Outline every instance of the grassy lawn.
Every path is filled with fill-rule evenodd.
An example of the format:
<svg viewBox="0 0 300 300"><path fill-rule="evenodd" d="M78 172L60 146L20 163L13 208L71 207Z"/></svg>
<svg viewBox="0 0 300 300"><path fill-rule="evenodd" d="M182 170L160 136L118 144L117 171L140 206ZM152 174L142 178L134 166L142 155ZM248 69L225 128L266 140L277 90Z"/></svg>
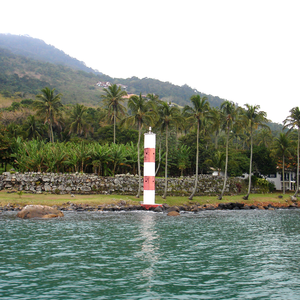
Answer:
<svg viewBox="0 0 300 300"><path fill-rule="evenodd" d="M129 204L134 204L138 205L143 200L143 196L138 200L135 196L123 195L76 195L72 197L68 194L64 195L48 194L34 194L24 193L20 194L16 193L12 193L2 190L4 191L0 191L0 206L3 206L9 203L15 205L19 205L23 206L27 204L56 205L61 205L64 203L70 202L78 204L86 204L96 206L96 205L118 203L122 200L124 200ZM251 194L248 200L243 200L243 195L229 196L224 196L222 201L217 199L217 196L198 196L194 197L193 201L188 200L188 197L176 196L170 196L163 200L161 196L156 196L156 204L168 203L171 206L178 205L182 205L186 204L189 205L197 203L201 205L206 204L213 204L235 202L245 203L249 205L262 203L263 204L268 203L284 205L293 204L290 200L290 194L286 194L281 198L277 197L283 194L275 193L270 194Z"/></svg>

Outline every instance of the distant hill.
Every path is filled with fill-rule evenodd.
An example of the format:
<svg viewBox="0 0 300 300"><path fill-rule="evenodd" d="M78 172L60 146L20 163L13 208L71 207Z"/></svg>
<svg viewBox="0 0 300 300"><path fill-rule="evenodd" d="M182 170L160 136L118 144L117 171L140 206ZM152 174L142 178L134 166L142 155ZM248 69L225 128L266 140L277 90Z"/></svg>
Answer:
<svg viewBox="0 0 300 300"><path fill-rule="evenodd" d="M51 45L46 44L45 42L39 39L34 38L27 36L22 35L0 34L0 47L10 50L12 53L34 59L59 65L63 65L75 69L81 70L87 72L91 72L97 74L103 74L98 71L93 69L86 66L84 62L78 60L66 54L62 51L58 49Z"/></svg>
<svg viewBox="0 0 300 300"><path fill-rule="evenodd" d="M53 46L47 45L44 41L27 36L22 36L7 34L0 34L0 92L8 94L18 93L27 93L33 95L37 94L43 87L48 86L57 90L64 95L62 100L65 104L70 103L83 103L87 105L99 105L100 97L103 89L95 85L100 81L108 81L111 83L119 83L127 86L127 92L137 94L146 94L151 93L156 94L163 100L175 103L183 106L190 103L190 97L195 94L199 94L202 96L207 96L208 100L212 106L218 106L225 100L218 97L210 95L206 95L186 85L182 86L178 86L170 83L148 78L141 79L134 77L125 79L117 78L113 78L93 69L86 67L85 64L57 49Z"/></svg>

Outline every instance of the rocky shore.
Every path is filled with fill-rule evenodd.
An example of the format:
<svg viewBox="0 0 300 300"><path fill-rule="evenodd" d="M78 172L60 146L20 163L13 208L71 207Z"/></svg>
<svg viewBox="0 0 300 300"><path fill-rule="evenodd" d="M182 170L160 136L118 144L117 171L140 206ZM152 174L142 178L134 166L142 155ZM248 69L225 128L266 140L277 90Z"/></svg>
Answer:
<svg viewBox="0 0 300 300"><path fill-rule="evenodd" d="M195 204L179 206L169 206L168 204L164 204L155 208L150 208L151 211L156 212L161 212L168 213L172 211L175 211L179 213L189 212L198 213L202 211L211 210L253 210L257 209L264 210L289 209L296 209L300 208L300 204L296 203L289 204L269 203L259 203L254 205L248 205L244 203L234 202L228 203L220 203L215 205L209 204L200 205L196 203ZM143 206L139 205L135 205L129 204L125 201L121 201L117 204L105 204L101 205L93 206L86 204L77 204L70 202L64 203L59 206L51 206L54 208L59 210L63 212L69 211L70 212L111 212L134 211L144 211L146 210ZM13 211L21 211L25 206L16 205L12 204L8 204L0 208L0 212Z"/></svg>

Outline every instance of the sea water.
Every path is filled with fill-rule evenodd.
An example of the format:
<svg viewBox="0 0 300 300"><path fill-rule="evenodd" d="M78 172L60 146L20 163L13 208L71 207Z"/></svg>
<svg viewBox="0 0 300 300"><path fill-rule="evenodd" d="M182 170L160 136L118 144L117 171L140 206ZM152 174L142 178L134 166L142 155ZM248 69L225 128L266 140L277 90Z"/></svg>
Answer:
<svg viewBox="0 0 300 300"><path fill-rule="evenodd" d="M207 211L196 214L187 213L177 217L169 217L162 213L142 212L101 213L97 212L67 212L63 218L26 220L18 219L15 212L3 212L0 216L0 299L81 299L278 299L300 299L300 210L280 210L270 211L253 210L249 211Z"/></svg>

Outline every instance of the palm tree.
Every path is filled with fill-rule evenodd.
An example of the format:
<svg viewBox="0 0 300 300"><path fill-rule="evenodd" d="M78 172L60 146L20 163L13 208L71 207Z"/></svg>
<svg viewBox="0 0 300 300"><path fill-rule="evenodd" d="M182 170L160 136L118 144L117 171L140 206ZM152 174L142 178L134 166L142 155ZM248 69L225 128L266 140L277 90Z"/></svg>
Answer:
<svg viewBox="0 0 300 300"><path fill-rule="evenodd" d="M141 178L140 155L140 146L141 136L142 130L144 125L153 126L156 115L155 111L153 110L154 106L152 101L148 101L140 94L139 96L135 95L131 96L128 102L128 109L130 110L131 116L130 116L123 120L121 124L124 124L126 128L130 125L138 127L138 133L139 131L138 138L137 146L138 156L138 169L139 183L138 192L136 196L138 198L140 197L141 185Z"/></svg>
<svg viewBox="0 0 300 300"><path fill-rule="evenodd" d="M281 156L282 158L282 171L283 189L283 194L285 194L285 157L288 155L290 155L291 146L291 142L286 133L281 132L278 138L275 139L275 148L276 154Z"/></svg>
<svg viewBox="0 0 300 300"><path fill-rule="evenodd" d="M115 84L112 84L114 85L108 87L108 89L102 89L105 93L105 95L101 95L102 100L103 98L104 105L106 109L108 114L107 117L111 120L113 120L114 130L113 144L116 140L116 121L119 116L125 114L125 107L120 103L124 102L124 98L127 94L127 92L123 90Z"/></svg>
<svg viewBox="0 0 300 300"><path fill-rule="evenodd" d="M206 160L205 163L210 165L215 168L218 172L218 176L220 176L220 172L224 169L224 162L226 159L226 155L225 153L218 150L212 154L212 158Z"/></svg>
<svg viewBox="0 0 300 300"><path fill-rule="evenodd" d="M200 97L200 95L193 95L190 99L193 105L193 107L188 106L188 105L185 106L183 111L185 116L186 116L186 120L188 123L191 122L195 124L196 122L197 134L196 156L196 170L195 185L191 195L190 194L189 200L192 200L196 192L198 180L198 171L199 165L198 167L199 159L199 137L200 129L202 125L204 120L208 114L209 110L209 104L206 97Z"/></svg>
<svg viewBox="0 0 300 300"><path fill-rule="evenodd" d="M243 118L244 123L247 128L248 128L250 136L250 160L249 175L249 179L248 192L246 196L244 196L244 200L248 200L250 194L251 188L252 165L253 147L253 131L259 127L269 128L266 124L268 121L266 117L267 116L266 112L262 111L259 111L260 107L259 105L251 105L247 104L245 105L247 109L248 110L244 111Z"/></svg>
<svg viewBox="0 0 300 300"><path fill-rule="evenodd" d="M41 133L43 129L42 126L46 126L37 121L37 120L34 115L30 115L26 120L23 126L23 128L27 134L27 138L30 139L37 139L41 138Z"/></svg>
<svg viewBox="0 0 300 300"><path fill-rule="evenodd" d="M272 144L273 138L272 132L268 129L266 128L262 128L264 129L259 130L255 137L256 142L258 146L263 145L267 148Z"/></svg>
<svg viewBox="0 0 300 300"><path fill-rule="evenodd" d="M84 107L86 106L80 104L76 104L73 108L73 109L70 115L71 124L70 125L69 134L74 133L78 134L76 135L82 135L84 132L86 135L87 131L88 133L89 127L86 120L87 114L86 116L87 107Z"/></svg>
<svg viewBox="0 0 300 300"><path fill-rule="evenodd" d="M38 115L40 115L44 120L44 124L48 124L49 128L49 134L50 142L54 143L53 126L55 124L59 124L57 117L60 116L60 108L62 107L61 98L62 94L58 93L60 94L55 95L55 89L50 90L48 87L46 87L40 91L43 93L36 96L37 100L33 103L37 111Z"/></svg>
<svg viewBox="0 0 300 300"><path fill-rule="evenodd" d="M180 109L176 106L172 106L171 103L168 103L161 101L157 107L159 118L158 122L156 126L160 129L161 132L165 131L165 145L166 149L165 156L165 186L164 193L162 197L164 199L166 198L167 192L167 183L168 161L168 142L169 130L171 126L175 126L182 122L182 119L180 113Z"/></svg>
<svg viewBox="0 0 300 300"><path fill-rule="evenodd" d="M153 103L158 103L159 101L159 96L155 94L151 93L149 93L148 92L147 97L149 100L155 102Z"/></svg>
<svg viewBox="0 0 300 300"><path fill-rule="evenodd" d="M109 154L111 162L113 166L112 171L114 177L117 170L117 167L121 165L127 164L127 158L126 160L127 154L127 150L125 145L123 144L111 144Z"/></svg>
<svg viewBox="0 0 300 300"><path fill-rule="evenodd" d="M295 127L297 127L298 131L297 146L297 187L294 196L295 197L297 196L299 188L299 153L300 133L300 111L299 107L295 107L290 110L290 114L284 121L284 128L289 128L289 131Z"/></svg>
<svg viewBox="0 0 300 300"><path fill-rule="evenodd" d="M218 137L221 130L222 120L222 114L219 108L212 107L210 111L209 118L211 122L211 129L214 133L215 131L215 149L219 148L218 147Z"/></svg>
<svg viewBox="0 0 300 300"><path fill-rule="evenodd" d="M179 145L179 146L176 152L177 160L177 166L178 168L181 172L181 177L183 177L183 172L186 168L190 166L190 155L191 149L189 146L185 145Z"/></svg>
<svg viewBox="0 0 300 300"><path fill-rule="evenodd" d="M229 141L230 133L235 123L239 111L238 109L232 101L226 101L222 103L221 108L222 115L223 121L223 127L225 131L226 135L226 143L225 164L225 168L224 179L223 188L221 194L218 199L221 200L224 194L226 187L227 178L228 162L228 155Z"/></svg>

